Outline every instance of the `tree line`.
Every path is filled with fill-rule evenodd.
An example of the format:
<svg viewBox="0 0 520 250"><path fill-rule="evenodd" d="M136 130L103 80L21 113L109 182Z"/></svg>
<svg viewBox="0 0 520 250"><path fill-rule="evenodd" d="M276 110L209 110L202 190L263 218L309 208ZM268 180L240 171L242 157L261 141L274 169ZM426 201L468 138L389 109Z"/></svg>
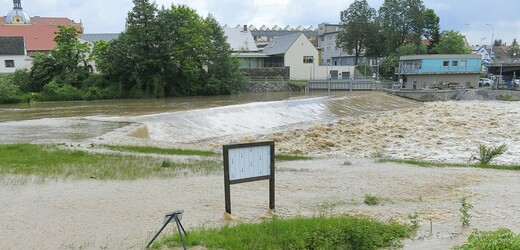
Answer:
<svg viewBox="0 0 520 250"><path fill-rule="evenodd" d="M245 79L239 68L239 60L232 56L230 46L218 21L211 15L205 18L198 15L195 10L183 5L175 5L159 8L148 0L133 0L134 6L127 16L126 29L115 39L109 42L103 41L96 42L91 46L78 40L78 32L75 28L60 26L55 39L57 45L49 55L39 54L34 58L31 70L19 70L8 76L0 76L0 102L40 101L55 100L83 100L123 98L156 98L195 95L215 95L237 93ZM89 62L93 61L99 74L93 74Z"/></svg>
<svg viewBox="0 0 520 250"><path fill-rule="evenodd" d="M466 47L464 36L457 31L449 30L440 32L440 19L433 10L425 7L422 0L385 0L378 11L371 7L366 0L355 0L348 8L340 13L341 21L341 29L338 35L337 44L344 50L355 55L356 66L363 51L366 58L385 58L380 70L383 76L394 76L394 68L398 66L400 56L416 54L468 54L472 52Z"/></svg>

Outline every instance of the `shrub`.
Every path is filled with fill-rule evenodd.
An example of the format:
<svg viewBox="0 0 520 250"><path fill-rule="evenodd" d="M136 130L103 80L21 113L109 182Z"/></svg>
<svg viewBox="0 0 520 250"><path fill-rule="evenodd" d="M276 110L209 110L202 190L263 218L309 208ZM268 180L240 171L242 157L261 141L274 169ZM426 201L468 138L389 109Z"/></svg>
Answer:
<svg viewBox="0 0 520 250"><path fill-rule="evenodd" d="M63 101L80 100L81 98L80 91L76 88L70 85L64 84L66 85L61 86L54 80L44 86L43 90L42 99L45 101Z"/></svg>
<svg viewBox="0 0 520 250"><path fill-rule="evenodd" d="M468 238L468 242L460 246L457 246L452 249L456 250L462 250L485 249L520 249L520 236L515 234L510 229L500 228L495 231L483 231L475 230Z"/></svg>
<svg viewBox="0 0 520 250"><path fill-rule="evenodd" d="M320 217L310 218L276 219L256 224L238 224L234 226L227 226L220 228L203 228L191 231L185 239L186 246L202 246L208 249L377 249L395 247L399 244L400 239L409 235L410 227L393 222L385 223L366 218L346 217L334 217L330 218ZM180 238L176 233L173 237L169 237L153 245L154 248L174 247L180 245Z"/></svg>
<svg viewBox="0 0 520 250"><path fill-rule="evenodd" d="M468 204L467 199L465 196L461 198L460 202L461 206L459 209L460 213L461 211L460 221L461 221L463 226L468 226L470 225L470 221L468 220L472 217L471 216L468 211L474 207L469 203Z"/></svg>
<svg viewBox="0 0 520 250"><path fill-rule="evenodd" d="M13 84L18 86L21 92L26 93L31 91L30 78L30 71L27 69L18 69L11 75L11 79L10 79Z"/></svg>
<svg viewBox="0 0 520 250"><path fill-rule="evenodd" d="M81 96L81 98L84 100L96 100L103 99L101 91L98 87L94 86L90 86Z"/></svg>
<svg viewBox="0 0 520 250"><path fill-rule="evenodd" d="M475 160L479 161L481 165L488 165L492 160L498 156L503 154L507 149L507 145L503 144L497 147L489 148L483 144L479 144L479 157L471 156L470 161Z"/></svg>
<svg viewBox="0 0 520 250"><path fill-rule="evenodd" d="M18 96L19 92L19 87L11 83L12 82L7 79L9 78L0 78L0 103L15 103L20 102L20 100Z"/></svg>
<svg viewBox="0 0 520 250"><path fill-rule="evenodd" d="M368 205L378 205L380 202L379 198L375 196L373 196L369 194L365 194L365 196L364 203Z"/></svg>

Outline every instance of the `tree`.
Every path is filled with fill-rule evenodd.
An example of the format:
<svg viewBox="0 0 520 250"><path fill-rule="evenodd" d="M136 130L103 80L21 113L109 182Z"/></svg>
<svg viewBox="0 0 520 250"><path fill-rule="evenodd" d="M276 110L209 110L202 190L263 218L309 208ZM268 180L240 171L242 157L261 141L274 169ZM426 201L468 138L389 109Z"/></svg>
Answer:
<svg viewBox="0 0 520 250"><path fill-rule="evenodd" d="M366 47L369 35L375 31L375 25L374 23L376 15L375 9L371 8L366 0L357 0L349 6L350 7L341 13L342 28L338 36L338 43L342 48L350 53L355 53L355 60L354 64L358 65L358 59L363 48Z"/></svg>
<svg viewBox="0 0 520 250"><path fill-rule="evenodd" d="M172 96L219 94L229 94L237 91L243 80L238 67L238 60L231 56L231 49L225 37L224 32L216 20L210 16L204 20L194 10L182 5L173 5L168 8L163 7L159 10L147 0L134 0L135 7L128 14L126 31L107 45L100 43L95 45L94 57L99 64L99 69L112 81L119 83L122 91L130 97L142 98Z"/></svg>
<svg viewBox="0 0 520 250"><path fill-rule="evenodd" d="M518 43L516 37L515 40L514 38L510 47L507 52L510 57L514 57L515 58L519 56L520 56L520 47Z"/></svg>
<svg viewBox="0 0 520 250"><path fill-rule="evenodd" d="M441 33L441 37L439 43L435 45L432 51L439 54L469 54L472 52L467 47L465 41L464 36L458 32L453 30L446 30Z"/></svg>
<svg viewBox="0 0 520 250"><path fill-rule="evenodd" d="M210 52L208 56L207 71L208 78L204 88L204 93L209 95L222 94L230 94L238 92L241 88L241 86L244 81L244 77L239 68L240 63L239 60L231 55L231 48L221 27L217 20L211 15L206 18L205 22L211 30L209 38L210 44L209 43Z"/></svg>
<svg viewBox="0 0 520 250"><path fill-rule="evenodd" d="M415 44L417 53L419 50L423 38L430 39L435 43L438 36L439 28L439 19L435 14L433 10L425 8L422 0L385 0L379 11L378 21L381 23L381 34L384 38L387 49L386 54L390 54L396 51L401 45L409 43Z"/></svg>
<svg viewBox="0 0 520 250"><path fill-rule="evenodd" d="M493 42L493 46L505 46L505 43L501 40L503 39L495 39Z"/></svg>
<svg viewBox="0 0 520 250"><path fill-rule="evenodd" d="M29 85L26 90L33 92L41 92L44 86L50 82L54 77L60 74L60 69L56 61L53 57L45 55L41 53L37 53L33 60L33 64L29 76Z"/></svg>
<svg viewBox="0 0 520 250"><path fill-rule="evenodd" d="M60 73L57 75L62 83L69 84L73 86L80 87L82 81L88 77L88 58L91 50L87 43L82 43L78 38L78 31L73 27L58 26L59 30L56 34L55 41L57 45L51 52L51 56L55 60L56 66L60 69Z"/></svg>
<svg viewBox="0 0 520 250"><path fill-rule="evenodd" d="M440 19L435 13L432 9L426 9L425 12L424 16L425 22L425 32L424 36L428 41L428 53L432 53L431 51L439 41L440 39L440 29L439 25Z"/></svg>
<svg viewBox="0 0 520 250"><path fill-rule="evenodd" d="M158 25L156 16L158 11L156 5L148 0L133 0L134 6L132 10L128 13L126 25L126 30L121 38L125 40L121 42L125 49L124 56L128 56L128 60L123 60L130 64L122 69L122 74L128 74L127 82L122 83L130 92L131 97L164 97L164 81L157 80L162 70L163 62L159 59L162 57L160 49L161 34Z"/></svg>

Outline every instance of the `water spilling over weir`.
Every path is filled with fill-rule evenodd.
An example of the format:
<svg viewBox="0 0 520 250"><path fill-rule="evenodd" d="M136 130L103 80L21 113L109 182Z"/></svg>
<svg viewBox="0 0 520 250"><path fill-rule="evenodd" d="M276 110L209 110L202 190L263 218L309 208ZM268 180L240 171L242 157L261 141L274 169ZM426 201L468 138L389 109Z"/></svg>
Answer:
<svg viewBox="0 0 520 250"><path fill-rule="evenodd" d="M143 100L132 104L133 112L118 106L118 102L110 102L106 111L102 111L104 103L95 103L96 109L81 102L81 107L74 107L70 117L63 117L58 113L64 111L62 107L56 107L57 114L52 113L48 115L49 107L42 108L40 114L38 109L32 110L35 114L9 120L9 115L4 114L29 113L25 109L16 107L20 111L16 111L0 106L0 118L9 121L0 122L0 142L5 143L79 142L88 139L99 137L111 132L111 137L119 133L140 138L149 138L160 141L179 142L188 142L226 136L270 133L288 128L296 128L319 122L324 122L341 118L408 107L419 104L415 102L379 92L356 92L330 96L301 96L285 98L266 98L270 101L259 101L253 97L249 99L254 102L242 101L235 102L209 99L203 106L204 96L190 103L185 101L181 108L172 108L172 104L168 103ZM41 118L46 116L55 118Z"/></svg>

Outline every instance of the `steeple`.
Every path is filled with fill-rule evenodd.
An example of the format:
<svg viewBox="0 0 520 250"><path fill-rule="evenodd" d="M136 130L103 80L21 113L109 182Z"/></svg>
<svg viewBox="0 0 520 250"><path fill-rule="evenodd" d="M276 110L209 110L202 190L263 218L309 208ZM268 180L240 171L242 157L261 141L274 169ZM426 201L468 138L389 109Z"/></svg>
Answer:
<svg viewBox="0 0 520 250"><path fill-rule="evenodd" d="M14 8L12 9L20 9L21 11L22 7L21 4L21 0L13 0L13 4Z"/></svg>
<svg viewBox="0 0 520 250"><path fill-rule="evenodd" d="M13 25L20 24L31 24L30 17L23 9L21 5L21 0L13 0L13 10L12 10L7 14L6 19L6 24L15 24Z"/></svg>

